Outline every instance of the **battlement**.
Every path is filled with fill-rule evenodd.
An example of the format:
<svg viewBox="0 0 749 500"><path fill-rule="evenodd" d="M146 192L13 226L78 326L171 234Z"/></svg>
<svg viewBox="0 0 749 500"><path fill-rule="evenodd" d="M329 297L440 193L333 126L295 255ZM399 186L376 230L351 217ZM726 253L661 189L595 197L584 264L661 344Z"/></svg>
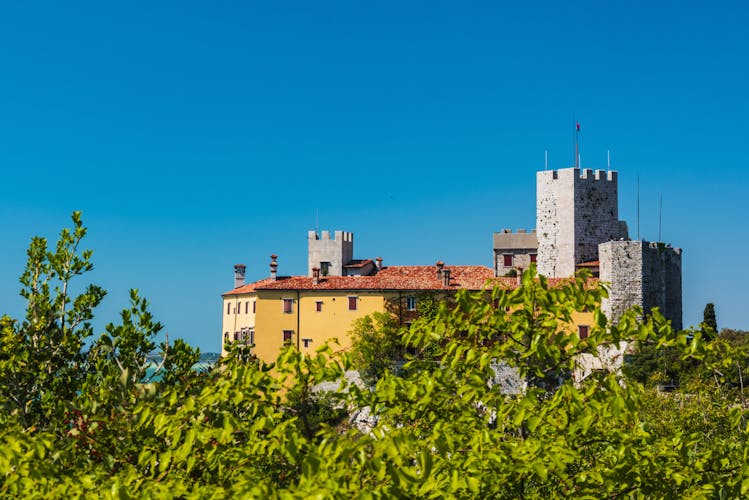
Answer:
<svg viewBox="0 0 749 500"><path fill-rule="evenodd" d="M671 244L660 242L649 242L643 241L643 243L647 244L647 247L651 249L657 249L661 251L667 250L673 252L677 255L681 255L682 249L677 247L675 248L670 245Z"/></svg>
<svg viewBox="0 0 749 500"><path fill-rule="evenodd" d="M582 169L575 167L561 169L542 171L538 172L539 177L543 178L547 181L551 180L566 179L578 179L588 181L601 181L616 182L618 178L618 171L598 169L597 170L589 169Z"/></svg>
<svg viewBox="0 0 749 500"><path fill-rule="evenodd" d="M313 229L308 232L308 239L318 241L329 241L346 242L353 243L353 239L354 237L353 232L338 231L334 231L334 235L331 239L330 231L324 230L319 233Z"/></svg>
<svg viewBox="0 0 749 500"><path fill-rule="evenodd" d="M610 171L599 169L595 170L591 169L582 169L580 173L580 179L592 181L610 181L612 182L617 180L617 171Z"/></svg>
<svg viewBox="0 0 749 500"><path fill-rule="evenodd" d="M514 233L513 233L512 229L504 228L497 234L529 234L526 229L519 229ZM533 229L529 232L531 233L535 233L536 231L537 230Z"/></svg>

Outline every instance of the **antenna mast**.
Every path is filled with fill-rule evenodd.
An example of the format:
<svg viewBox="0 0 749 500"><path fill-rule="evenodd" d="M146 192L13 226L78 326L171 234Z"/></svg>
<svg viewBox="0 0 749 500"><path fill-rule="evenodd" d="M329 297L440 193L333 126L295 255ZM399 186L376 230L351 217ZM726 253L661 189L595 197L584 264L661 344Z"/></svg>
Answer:
<svg viewBox="0 0 749 500"><path fill-rule="evenodd" d="M640 241L640 183L639 174L637 177L637 240Z"/></svg>
<svg viewBox="0 0 749 500"><path fill-rule="evenodd" d="M315 233L319 232L318 231L319 212L319 210L320 209L316 208L315 219Z"/></svg>
<svg viewBox="0 0 749 500"><path fill-rule="evenodd" d="M548 150L545 150L544 157L544 167L546 171L548 168Z"/></svg>
<svg viewBox="0 0 749 500"><path fill-rule="evenodd" d="M663 241L661 236L662 222L662 193L660 194L659 205L659 227L658 238L658 242L662 242Z"/></svg>
<svg viewBox="0 0 749 500"><path fill-rule="evenodd" d="M609 170L611 169L610 160L610 150L607 149L607 170Z"/></svg>

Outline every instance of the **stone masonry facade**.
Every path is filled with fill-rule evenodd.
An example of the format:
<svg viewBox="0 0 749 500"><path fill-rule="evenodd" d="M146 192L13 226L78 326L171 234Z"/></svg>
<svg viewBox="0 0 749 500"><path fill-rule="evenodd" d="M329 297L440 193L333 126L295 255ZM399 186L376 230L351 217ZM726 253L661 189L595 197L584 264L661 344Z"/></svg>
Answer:
<svg viewBox="0 0 749 500"><path fill-rule="evenodd" d="M633 305L638 305L645 315L657 306L666 318L671 320L672 326L676 329L682 329L681 250L664 244L644 241L611 241L600 245L600 278L609 285L609 297L603 301L602 310L614 323L623 313Z"/></svg>
<svg viewBox="0 0 749 500"><path fill-rule="evenodd" d="M600 170L569 168L537 172L537 211L538 267L539 273L549 277L564 277L574 275L577 264L598 260L598 245L603 242L628 238L626 223L618 220L617 172Z"/></svg>
<svg viewBox="0 0 749 500"><path fill-rule="evenodd" d="M354 241L353 232L335 231L332 239L329 231L322 231L319 235L317 231L308 231L308 276L313 276L313 268L319 268L323 276L344 276L344 266L353 260L353 253Z"/></svg>
<svg viewBox="0 0 749 500"><path fill-rule="evenodd" d="M599 268L600 280L610 288L610 296L603 304L603 311L611 321L616 322L624 311L634 305L639 306L646 315L656 306L677 330L682 328L682 297L681 250L666 244L641 241L629 241L627 223L618 219L618 174L614 171L568 168L537 172L537 226L535 234L538 242L537 259L538 273L550 277L572 277L579 267ZM497 265L497 238L502 241L513 236L495 232L495 270L499 269Z"/></svg>
<svg viewBox="0 0 749 500"><path fill-rule="evenodd" d="M528 269L532 262L536 262L536 258L538 251L538 242L535 231L528 232L524 229L520 229L514 233L509 229L503 229L501 232L495 233L493 237L494 257L494 266L495 276L504 276L512 270Z"/></svg>

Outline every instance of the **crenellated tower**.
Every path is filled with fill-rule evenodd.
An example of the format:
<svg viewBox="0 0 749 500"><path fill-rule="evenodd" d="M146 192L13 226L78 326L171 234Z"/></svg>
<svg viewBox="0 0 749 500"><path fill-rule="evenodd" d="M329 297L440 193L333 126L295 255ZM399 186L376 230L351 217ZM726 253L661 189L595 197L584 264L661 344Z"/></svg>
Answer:
<svg viewBox="0 0 749 500"><path fill-rule="evenodd" d="M604 242L628 238L626 222L618 220L617 172L612 171L572 168L537 172L537 210L538 272L548 277L565 277L574 275L578 264L598 260L598 245Z"/></svg>
<svg viewBox="0 0 749 500"><path fill-rule="evenodd" d="M313 276L313 269L318 268L322 276L344 276L344 266L353 260L353 253L354 237L352 232L335 231L332 239L329 231L323 231L318 234L317 231L308 231L308 276Z"/></svg>

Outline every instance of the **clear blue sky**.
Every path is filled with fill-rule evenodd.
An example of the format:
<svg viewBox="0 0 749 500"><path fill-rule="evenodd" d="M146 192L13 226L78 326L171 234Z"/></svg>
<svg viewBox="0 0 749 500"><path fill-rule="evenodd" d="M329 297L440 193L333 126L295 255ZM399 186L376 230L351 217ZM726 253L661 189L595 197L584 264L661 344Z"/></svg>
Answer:
<svg viewBox="0 0 749 500"><path fill-rule="evenodd" d="M574 121L580 121L582 167L605 168L607 148L620 175L620 213L636 237L636 178L641 184L641 237L658 238L658 197L663 196L663 240L683 248L684 325L699 323L705 302L715 301L720 326L749 329L746 305L749 266L742 261L749 247L747 213L749 113L748 12L744 2L284 2L5 2L0 17L0 166L2 173L0 269L0 313L23 314L17 284L31 235L55 237L73 210L82 210L97 268L87 277L111 292L99 312L98 331L126 305L129 287L139 287L172 337L181 337L209 352L220 348L221 293L233 287L232 264L243 261L252 280L267 276L270 253L278 253L280 274L304 274L306 266L306 230L313 228L318 208L320 229L355 231L357 258L383 257L386 264L491 264L491 233L504 227L531 228L535 225L535 170L542 169L545 149L552 169L571 166Z"/></svg>

